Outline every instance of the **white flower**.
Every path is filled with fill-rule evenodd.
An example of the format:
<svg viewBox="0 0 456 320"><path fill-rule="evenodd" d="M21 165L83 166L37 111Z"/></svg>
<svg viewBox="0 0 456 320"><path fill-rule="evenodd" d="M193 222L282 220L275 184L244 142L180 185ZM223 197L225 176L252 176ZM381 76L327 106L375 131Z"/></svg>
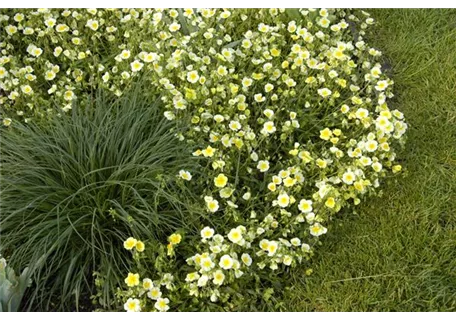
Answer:
<svg viewBox="0 0 456 320"><path fill-rule="evenodd" d="M191 83L196 83L199 79L200 78L197 71L191 71L187 73L187 81Z"/></svg>
<svg viewBox="0 0 456 320"><path fill-rule="evenodd" d="M325 98L331 95L332 93L332 91L327 88L321 88L323 89L318 89L318 94L324 98Z"/></svg>
<svg viewBox="0 0 456 320"><path fill-rule="evenodd" d="M214 120L218 123L220 123L224 121L224 117L222 115L218 114L214 116Z"/></svg>
<svg viewBox="0 0 456 320"><path fill-rule="evenodd" d="M169 310L169 305L168 307L169 299L167 298L159 298L155 304L154 307L158 310L162 312Z"/></svg>
<svg viewBox="0 0 456 320"><path fill-rule="evenodd" d="M234 191L235 190L228 187L225 188L221 189L219 193L221 198L226 198L224 199L230 198Z"/></svg>
<svg viewBox="0 0 456 320"><path fill-rule="evenodd" d="M290 202L290 198L287 193L283 193L279 195L277 199L277 203L280 207L284 208L288 206Z"/></svg>
<svg viewBox="0 0 456 320"><path fill-rule="evenodd" d="M298 238L294 238L290 240L290 241L293 246L300 246L301 244L301 240Z"/></svg>
<svg viewBox="0 0 456 320"><path fill-rule="evenodd" d="M283 264L289 266L292 264L293 260L293 258L291 256L287 255L286 254L283 258Z"/></svg>
<svg viewBox="0 0 456 320"><path fill-rule="evenodd" d="M276 127L274 126L274 122L270 121L266 121L268 122L265 122L263 128L264 132L266 132L268 134L274 133L276 131Z"/></svg>
<svg viewBox="0 0 456 320"><path fill-rule="evenodd" d="M147 294L147 295L150 299L155 300L159 299L162 295L162 293L159 288L160 287L152 287Z"/></svg>
<svg viewBox="0 0 456 320"><path fill-rule="evenodd" d="M247 201L251 198L251 193L249 192L247 192L243 194L242 198Z"/></svg>
<svg viewBox="0 0 456 320"><path fill-rule="evenodd" d="M238 205L237 205L233 202L229 200L227 201L227 205L233 208L238 208Z"/></svg>
<svg viewBox="0 0 456 320"><path fill-rule="evenodd" d="M355 181L356 177L354 173L350 171L348 171L344 173L342 179L343 182L350 185Z"/></svg>
<svg viewBox="0 0 456 320"><path fill-rule="evenodd" d="M368 166L372 164L372 162L371 158L363 156L359 159L359 160L363 166Z"/></svg>
<svg viewBox="0 0 456 320"><path fill-rule="evenodd" d="M310 245L304 243L304 244L301 245L301 247L304 252L310 252L311 248Z"/></svg>
<svg viewBox="0 0 456 320"><path fill-rule="evenodd" d="M131 66L132 73L133 72L137 72L141 70L143 68L144 64L137 60L136 60L130 64Z"/></svg>
<svg viewBox="0 0 456 320"><path fill-rule="evenodd" d="M379 77L382 73L380 68L379 67L375 67L371 69L370 73L372 76L372 77L376 78L380 78Z"/></svg>
<svg viewBox="0 0 456 320"><path fill-rule="evenodd" d="M198 280L197 284L199 287L203 287L206 286L207 283L209 279L210 278L206 275L202 275Z"/></svg>
<svg viewBox="0 0 456 320"><path fill-rule="evenodd" d="M153 286L153 284L152 280L148 278L144 278L143 281L143 289L148 290L150 290Z"/></svg>
<svg viewBox="0 0 456 320"><path fill-rule="evenodd" d="M0 66L0 79L4 78L8 75L8 71L3 67Z"/></svg>
<svg viewBox="0 0 456 320"><path fill-rule="evenodd" d="M218 234L216 234L213 238L213 241L214 239L215 243L222 244L224 241L224 237L222 235Z"/></svg>
<svg viewBox="0 0 456 320"><path fill-rule="evenodd" d="M99 26L99 22L97 20L93 20L91 19L87 21L86 26L95 31L98 30Z"/></svg>
<svg viewBox="0 0 456 320"><path fill-rule="evenodd" d="M274 114L274 111L270 109L267 109L263 111L264 115L268 118L270 119Z"/></svg>
<svg viewBox="0 0 456 320"><path fill-rule="evenodd" d="M304 199L300 201L298 207L299 210L304 213L308 213L312 211L313 210L312 205L312 201L310 200L306 200Z"/></svg>
<svg viewBox="0 0 456 320"><path fill-rule="evenodd" d="M266 160L262 160L258 162L257 169L258 169L262 172L265 172L269 170L269 162Z"/></svg>
<svg viewBox="0 0 456 320"><path fill-rule="evenodd" d="M46 19L44 23L45 23L46 26L51 28L55 26L56 21L57 20L53 18L50 18Z"/></svg>
<svg viewBox="0 0 456 320"><path fill-rule="evenodd" d="M140 302L138 299L129 298L125 304L124 305L124 309L128 312L139 312L141 311Z"/></svg>
<svg viewBox="0 0 456 320"><path fill-rule="evenodd" d="M241 125L239 122L240 121L230 121L229 126L231 130L236 131L240 130L242 126Z"/></svg>
<svg viewBox="0 0 456 320"><path fill-rule="evenodd" d="M56 31L60 33L69 31L69 27L67 25L63 24L60 24L56 26Z"/></svg>
<svg viewBox="0 0 456 320"><path fill-rule="evenodd" d="M143 57L143 61L144 61L148 63L155 61L158 59L158 55L156 53L150 52L148 53L146 53Z"/></svg>
<svg viewBox="0 0 456 320"><path fill-rule="evenodd" d="M313 222L315 218L315 214L312 212L310 212L306 214L305 217L307 221L309 224L313 223Z"/></svg>
<svg viewBox="0 0 456 320"><path fill-rule="evenodd" d="M267 246L268 256L273 256L277 252L279 245L280 244L276 241L269 241Z"/></svg>
<svg viewBox="0 0 456 320"><path fill-rule="evenodd" d="M25 86L21 86L21 91L26 94L28 95L33 93L33 89L28 85L23 85Z"/></svg>
<svg viewBox="0 0 456 320"><path fill-rule="evenodd" d="M243 78L242 83L243 87L247 87L246 88L251 86L253 82L254 81L250 78Z"/></svg>
<svg viewBox="0 0 456 320"><path fill-rule="evenodd" d="M203 271L209 271L213 269L215 265L215 264L210 257L205 257L207 258L202 258L201 261L200 265Z"/></svg>
<svg viewBox="0 0 456 320"><path fill-rule="evenodd" d="M267 99L260 93L259 94L255 94L254 96L254 100L257 102L263 102Z"/></svg>
<svg viewBox="0 0 456 320"><path fill-rule="evenodd" d="M12 122L12 119L10 118L4 118L3 121L3 125L6 126L10 126Z"/></svg>
<svg viewBox="0 0 456 320"><path fill-rule="evenodd" d="M219 266L223 269L227 270L232 268L233 264L233 260L230 255L225 255L221 257L219 264Z"/></svg>
<svg viewBox="0 0 456 320"><path fill-rule="evenodd" d="M192 282L199 279L200 277L200 275L196 272L191 273L187 274L186 278L185 279L186 282Z"/></svg>
<svg viewBox="0 0 456 320"><path fill-rule="evenodd" d="M265 33L269 31L270 29L270 27L269 26L264 24L265 23L260 23L258 26L258 30L261 32Z"/></svg>
<svg viewBox="0 0 456 320"><path fill-rule="evenodd" d="M213 283L217 285L219 285L223 284L224 278L225 280L225 276L223 272L224 271L218 270L213 274Z"/></svg>
<svg viewBox="0 0 456 320"><path fill-rule="evenodd" d="M239 228L235 228L231 229L228 235L228 239L234 243L235 243L239 244L243 239L242 233L240 229Z"/></svg>
<svg viewBox="0 0 456 320"><path fill-rule="evenodd" d="M105 83L109 81L110 77L110 76L109 72L106 72L102 77L103 82L105 82Z"/></svg>
<svg viewBox="0 0 456 320"><path fill-rule="evenodd" d="M376 86L375 87L376 90L380 91L384 91L388 86L388 82L385 80L381 80L383 81L378 81Z"/></svg>
<svg viewBox="0 0 456 320"><path fill-rule="evenodd" d="M128 59L129 57L130 59L131 54L129 50L123 50L120 55L120 58L124 60Z"/></svg>
<svg viewBox="0 0 456 320"><path fill-rule="evenodd" d="M178 98L174 100L174 107L179 110L185 110L186 108L186 103L187 103L185 99L179 98Z"/></svg>
<svg viewBox="0 0 456 320"><path fill-rule="evenodd" d="M215 291L211 294L210 298L211 302L215 302L214 303L218 301L219 295L219 294L218 290L213 290Z"/></svg>
<svg viewBox="0 0 456 320"><path fill-rule="evenodd" d="M296 81L290 78L285 81L285 82L288 87L292 87L296 86L297 82L296 84Z"/></svg>
<svg viewBox="0 0 456 320"><path fill-rule="evenodd" d="M181 170L179 172L180 179L181 178L185 180L190 181L192 178L192 176L190 172L189 171Z"/></svg>
<svg viewBox="0 0 456 320"><path fill-rule="evenodd" d="M221 76L226 76L228 73L227 68L224 66L219 66L217 69L217 73Z"/></svg>
<svg viewBox="0 0 456 320"><path fill-rule="evenodd" d="M327 229L318 223L316 223L311 226L310 227L310 231L311 235L319 237L317 236L319 236L326 233L327 231Z"/></svg>
<svg viewBox="0 0 456 320"><path fill-rule="evenodd" d="M378 146L378 142L374 140L368 140L365 144L365 149L369 152L373 152L377 150Z"/></svg>
<svg viewBox="0 0 456 320"><path fill-rule="evenodd" d="M369 111L363 108L359 108L356 112L355 114L358 119L364 119L368 117L369 113Z"/></svg>
<svg viewBox="0 0 456 320"><path fill-rule="evenodd" d="M272 84L268 83L269 84L266 84L264 88L266 93L268 93L274 89L274 86Z"/></svg>
<svg viewBox="0 0 456 320"><path fill-rule="evenodd" d="M173 112L169 111L165 111L164 114L165 118L169 120L174 120L175 118L175 114Z"/></svg>
<svg viewBox="0 0 456 320"><path fill-rule="evenodd" d="M394 128L388 118L385 116L380 115L376 120L375 122L376 126L376 128L384 132L391 132L393 129Z"/></svg>
<svg viewBox="0 0 456 320"><path fill-rule="evenodd" d="M207 209L211 212L215 212L219 209L219 205L218 201L214 199L211 197L205 197L206 205L207 205Z"/></svg>
<svg viewBox="0 0 456 320"><path fill-rule="evenodd" d="M209 227L206 227L201 230L201 237L204 239L208 239L212 238L212 237L214 234L214 229L213 229Z"/></svg>
<svg viewBox="0 0 456 320"><path fill-rule="evenodd" d="M175 32L179 30L180 30L181 26L181 25L175 22L174 21L171 25L170 23L169 30L171 32Z"/></svg>
<svg viewBox="0 0 456 320"><path fill-rule="evenodd" d="M379 162L373 162L375 163L371 163L373 164L371 165L374 170L374 171L379 172L382 170L382 164Z"/></svg>
<svg viewBox="0 0 456 320"><path fill-rule="evenodd" d="M247 266L250 266L252 264L252 260L251 256L247 253L243 253L241 257L242 262Z"/></svg>

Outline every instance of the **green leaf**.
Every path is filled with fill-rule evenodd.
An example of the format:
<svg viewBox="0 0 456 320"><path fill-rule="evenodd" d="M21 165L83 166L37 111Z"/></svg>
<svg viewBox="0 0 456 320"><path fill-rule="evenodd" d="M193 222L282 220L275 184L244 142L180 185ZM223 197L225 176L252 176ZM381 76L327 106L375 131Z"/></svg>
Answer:
<svg viewBox="0 0 456 320"><path fill-rule="evenodd" d="M297 22L301 21L302 18L300 13L299 10L300 9L292 8L287 8L289 9L285 9L286 13L290 18L291 19L296 21Z"/></svg>
<svg viewBox="0 0 456 320"><path fill-rule="evenodd" d="M188 35L193 32L193 29L191 25L188 25L185 17L181 8L177 9L178 13L179 11L178 19L180 23L182 28L181 31L186 35Z"/></svg>
<svg viewBox="0 0 456 320"><path fill-rule="evenodd" d="M231 42L225 45L223 48L233 48L240 44L243 41L241 40L238 40Z"/></svg>

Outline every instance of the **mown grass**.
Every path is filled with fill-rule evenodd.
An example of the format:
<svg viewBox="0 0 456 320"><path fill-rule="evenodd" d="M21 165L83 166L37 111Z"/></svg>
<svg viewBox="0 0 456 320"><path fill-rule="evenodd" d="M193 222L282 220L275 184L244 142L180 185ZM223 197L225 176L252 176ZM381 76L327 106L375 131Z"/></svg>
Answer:
<svg viewBox="0 0 456 320"><path fill-rule="evenodd" d="M357 210L357 214L346 214L335 221L311 265L314 272L311 277L306 277L304 272L292 274L294 284L290 294L286 295L284 309L291 311L317 310L322 311L456 311L456 71L456 10L395 10L372 10L372 16L380 23L368 41L384 53L385 64L394 80L396 96L393 107L403 111L409 125L407 146L400 155L407 172L405 178L384 187L385 192L383 198L369 200Z"/></svg>

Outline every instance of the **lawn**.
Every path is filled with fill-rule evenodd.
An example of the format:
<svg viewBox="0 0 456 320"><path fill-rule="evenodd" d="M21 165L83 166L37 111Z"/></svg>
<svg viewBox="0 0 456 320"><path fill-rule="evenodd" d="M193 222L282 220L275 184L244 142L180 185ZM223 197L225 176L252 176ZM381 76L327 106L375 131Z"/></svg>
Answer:
<svg viewBox="0 0 456 320"><path fill-rule="evenodd" d="M456 198L456 87L456 10L396 10L373 10L372 15L378 22L375 33L370 36L371 43L383 52L385 63L395 83L395 94L394 107L402 111L410 124L406 149L401 152L406 169L406 177L385 188L383 198L372 199L362 205L356 213L339 216L338 223L334 224L312 264L313 273L310 278L301 273L295 273L295 284L285 306L286 310L364 311L456 311L456 212L454 205Z"/></svg>

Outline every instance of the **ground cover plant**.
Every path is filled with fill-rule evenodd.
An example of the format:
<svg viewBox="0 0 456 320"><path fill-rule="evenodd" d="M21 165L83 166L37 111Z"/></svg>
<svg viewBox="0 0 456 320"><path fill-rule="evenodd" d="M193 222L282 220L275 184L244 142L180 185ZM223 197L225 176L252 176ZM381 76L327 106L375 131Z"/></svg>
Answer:
<svg viewBox="0 0 456 320"><path fill-rule="evenodd" d="M260 24L245 33L243 38L228 39L239 41L240 49L221 48L220 65L209 64L201 70L192 68L180 73L181 81L169 83L169 79L160 79L161 84L172 88L169 108L164 115L176 121L190 113L199 139L203 131L208 137L197 145L195 155L213 159L213 172L203 178L196 176L188 183L205 187L202 192L212 221L216 221L218 212L223 211L225 222L222 230L202 225L199 244L192 254L183 257L188 265L184 281L170 270L140 270L129 274L125 281L131 289L125 292L125 309L135 312L144 308L166 311L174 301L178 309L187 308L187 302L180 304L183 291L202 300L225 303L227 309L237 305L235 290L250 283L267 281L272 271L278 275L294 265L305 264L324 233L331 216L345 207L357 205L365 194L374 193L386 171L400 172L401 166L394 164L394 141L400 140L406 128L402 113L388 110L386 99L392 95L388 87L393 82L383 75L375 59L381 54L365 44L359 32L357 43L352 44L352 32L348 42L342 42L345 29L349 27L344 14L331 25L327 11L299 12L303 21L295 22L284 12L264 10ZM207 83L217 83L215 90L234 107L228 109L218 95L200 96L188 88L193 83L203 87ZM203 30L192 34L193 42L198 43L198 37L221 39L223 35L207 35ZM176 251L185 244L173 240L177 233L170 238L169 246L178 245ZM187 140L196 140L197 136L191 130L184 133ZM204 54L199 45L192 53L198 57ZM315 36L298 23L315 28ZM253 63L252 69L245 69L244 58ZM237 56L242 56L241 69L236 64ZM289 102L296 102L304 108L294 108ZM150 276L140 284L140 274ZM360 73L351 71L359 67L366 70ZM287 58L276 59L283 53L288 53ZM231 14L225 12L226 18L228 26ZM332 31L330 36L323 32L327 28ZM202 104L207 106L202 110L195 107ZM371 18L365 17L367 23L372 23ZM144 287L151 291L146 296Z"/></svg>
<svg viewBox="0 0 456 320"><path fill-rule="evenodd" d="M237 310L242 300L267 301L277 295L277 284L296 265L310 273L311 261L334 216L350 212L365 199L378 193L386 178L403 170L395 152L403 143L407 126L402 113L389 107L394 82L383 72L381 51L370 46L365 39L365 30L375 22L366 12L346 10L280 9L244 10L189 9L177 10L48 10L6 11L1 18L4 35L0 72L2 89L6 94L1 98L5 140L1 146L8 156L2 172L13 187L2 187L2 193L9 193L8 212L2 222L2 238L24 226L36 228L35 220L56 225L55 217L77 215L94 217L83 207L86 203L98 213L107 213L108 222L100 228L108 234L115 232L115 241L98 237L97 246L107 245L108 255L94 258L84 270L88 272L99 271L97 280L79 272L79 281L70 278L72 268L80 263L54 259L44 269L42 289L49 285L48 276L61 280L52 282L54 292L62 289L66 293L58 304L64 307L84 280L86 289L95 283L101 290L95 297L102 308L120 308L131 311L204 310ZM32 165L37 161L33 153L43 136L55 137L55 132L73 140L76 163L89 159L98 165L75 172L70 164L61 169L61 155L51 155L46 138L41 159L44 164L47 158L59 172L58 178L65 181L68 169L76 184L71 193L78 202L59 206L69 195L47 205L30 221L24 221L24 213L17 207L18 197L23 198L22 181L14 178L17 173L46 199L47 180L32 181L42 168ZM174 196L190 189L193 195L190 211L173 224L153 205L144 206L143 201L121 202L111 212L105 195L98 197L85 188L87 174L103 184L112 179L99 175L112 165L98 163L106 154L122 150L122 158L116 158L115 165L123 165L123 158L136 160L131 168L139 185L150 182L155 188L146 190L148 200L162 194L175 212ZM157 151L155 155L174 190L165 194L156 186L157 174L150 178L138 173L135 142L154 132L157 125L167 135L158 143L171 158L177 151L171 147L186 146L178 153L184 160L171 163ZM36 237L33 231L8 239L12 263L26 265L27 242ZM105 122L113 138L104 140L104 147L87 143L86 125L74 126L76 116L79 122L99 120L90 133L96 135ZM104 89L119 97L141 85L123 104L111 99L100 107L93 89ZM74 237L90 252L96 251L94 242L84 242L85 237ZM35 175L17 170L17 155ZM23 147L21 140L27 134L31 137L29 148ZM85 219L85 232L94 228L94 222ZM129 256L128 250L133 252L132 264L123 263ZM116 106L113 118L104 121L112 111L111 103ZM67 223L66 231L80 230ZM120 211L127 218L115 220ZM45 243L49 237L41 230L42 238ZM54 237L61 237L60 226ZM147 162L141 165L153 171ZM150 103L159 96L160 103ZM110 146L113 140L121 146ZM54 189L59 193L60 182ZM156 227L151 231L152 219Z"/></svg>
<svg viewBox="0 0 456 320"><path fill-rule="evenodd" d="M378 23L369 36L370 42L382 49L384 70L394 79L396 96L391 103L403 111L409 123L406 148L401 153L401 158L406 164L407 176L390 183L383 190L383 198L372 198L356 209L357 214L344 215L328 229L328 235L313 260L312 266L313 272L312 277L305 278L305 269L291 274L294 290L284 298L286 310L304 311L456 311L456 216L454 208L456 189L456 106L455 102L456 74L452 71L456 63L456 9L431 10L427 9L411 10L384 10L369 10Z"/></svg>

